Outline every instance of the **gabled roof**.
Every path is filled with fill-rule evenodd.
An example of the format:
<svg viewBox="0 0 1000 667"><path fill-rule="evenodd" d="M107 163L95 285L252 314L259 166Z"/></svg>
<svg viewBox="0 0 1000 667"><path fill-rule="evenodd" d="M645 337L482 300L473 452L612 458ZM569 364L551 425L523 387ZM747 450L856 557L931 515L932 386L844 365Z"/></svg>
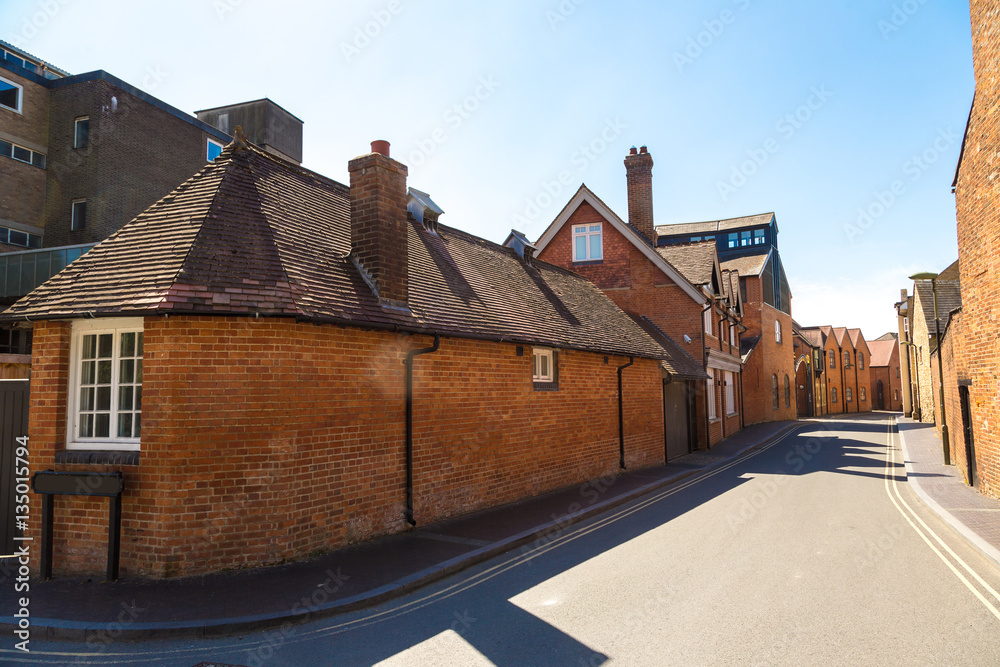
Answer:
<svg viewBox="0 0 1000 667"><path fill-rule="evenodd" d="M708 380L709 376L701 364L682 347L646 317L630 313L629 316L654 340L663 347L667 357L661 361L662 368L675 379L682 380Z"/></svg>
<svg viewBox="0 0 1000 667"><path fill-rule="evenodd" d="M887 340L879 339L868 343L871 356L870 363L870 367L885 367L889 365L894 351L898 348L898 342L894 339Z"/></svg>
<svg viewBox="0 0 1000 667"><path fill-rule="evenodd" d="M760 336L746 337L740 337L741 360L744 365L760 341L761 337Z"/></svg>
<svg viewBox="0 0 1000 667"><path fill-rule="evenodd" d="M826 345L827 335L818 327L811 327L809 328L800 328L799 333L808 343L814 347L824 349Z"/></svg>
<svg viewBox="0 0 1000 667"><path fill-rule="evenodd" d="M953 281L960 281L960 263L958 259L939 274L937 280L940 281L948 280Z"/></svg>
<svg viewBox="0 0 1000 667"><path fill-rule="evenodd" d="M742 292L740 291L739 272L734 270L723 270L723 274L724 296L728 299L730 306L734 308L742 318L743 312Z"/></svg>
<svg viewBox="0 0 1000 667"><path fill-rule="evenodd" d="M956 280L936 280L938 308L938 319L942 333L947 327L949 312L962 307L960 282ZM931 281L915 281L914 286L915 292L919 297L923 314L929 335L935 335L934 304L934 293Z"/></svg>
<svg viewBox="0 0 1000 667"><path fill-rule="evenodd" d="M878 341L898 340L898 334L890 332L883 335L876 339ZM869 346L870 344L875 341L870 341Z"/></svg>
<svg viewBox="0 0 1000 667"><path fill-rule="evenodd" d="M706 297L677 270L659 255L651 243L633 227L620 218L598 197L585 185L581 185L579 189L541 236L536 244L540 254L574 212L585 202L591 206L606 220L648 258L656 266L672 280L696 302L702 304L706 302Z"/></svg>
<svg viewBox="0 0 1000 667"><path fill-rule="evenodd" d="M713 281L713 275L717 273L721 276L717 254L717 247L714 241L672 245L656 248L657 253L674 267L693 285L711 285Z"/></svg>
<svg viewBox="0 0 1000 667"><path fill-rule="evenodd" d="M832 333L836 342L839 346L843 347L845 339L849 341L848 333L846 327L836 327L832 329Z"/></svg>
<svg viewBox="0 0 1000 667"><path fill-rule="evenodd" d="M853 348L857 349L861 343L867 344L860 329L848 329L848 334L850 338Z"/></svg>
<svg viewBox="0 0 1000 667"><path fill-rule="evenodd" d="M720 262L723 270L735 270L743 277L761 275L773 251L770 247L758 253L745 255Z"/></svg>
<svg viewBox="0 0 1000 667"><path fill-rule="evenodd" d="M247 144L232 142L215 161L2 314L0 319L11 320L180 314L289 317L312 322L525 343L659 359L669 355L592 283L574 273L539 261L524 263L513 250L444 225L433 234L411 219L407 227L410 310L383 307L352 260L349 188Z"/></svg>
<svg viewBox="0 0 1000 667"><path fill-rule="evenodd" d="M714 233L770 224L776 215L772 212L754 215L711 221L685 223L656 226L657 234L664 236L673 236L706 233Z"/></svg>

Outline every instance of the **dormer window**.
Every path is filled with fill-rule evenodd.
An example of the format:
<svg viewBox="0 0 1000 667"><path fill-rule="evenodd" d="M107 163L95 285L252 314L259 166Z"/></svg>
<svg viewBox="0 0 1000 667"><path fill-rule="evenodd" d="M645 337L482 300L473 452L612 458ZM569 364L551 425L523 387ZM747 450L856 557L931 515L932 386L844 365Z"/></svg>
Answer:
<svg viewBox="0 0 1000 667"><path fill-rule="evenodd" d="M578 225L572 226L573 256L575 262L599 260L603 259L602 223Z"/></svg>
<svg viewBox="0 0 1000 667"><path fill-rule="evenodd" d="M762 245L766 243L766 231L763 229L758 229L754 231L753 245Z"/></svg>

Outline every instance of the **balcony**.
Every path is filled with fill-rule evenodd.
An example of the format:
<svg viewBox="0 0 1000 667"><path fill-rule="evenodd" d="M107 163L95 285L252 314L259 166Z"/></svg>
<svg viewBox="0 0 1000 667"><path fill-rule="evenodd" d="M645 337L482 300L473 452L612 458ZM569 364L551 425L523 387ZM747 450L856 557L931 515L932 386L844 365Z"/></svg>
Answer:
<svg viewBox="0 0 1000 667"><path fill-rule="evenodd" d="M97 244L82 244L84 245L66 246L4 254L0 254L0 303L9 304L30 292L53 276Z"/></svg>

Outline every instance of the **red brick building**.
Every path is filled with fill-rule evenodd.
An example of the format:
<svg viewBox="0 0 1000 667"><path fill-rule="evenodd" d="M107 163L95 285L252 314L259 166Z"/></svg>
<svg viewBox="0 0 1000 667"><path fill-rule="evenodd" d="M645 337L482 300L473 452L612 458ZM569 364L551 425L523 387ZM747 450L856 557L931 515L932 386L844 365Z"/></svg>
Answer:
<svg viewBox="0 0 1000 667"><path fill-rule="evenodd" d="M876 410L903 411L902 388L902 377L899 348L899 344L895 334L890 333L868 344L871 351L871 380L870 393L872 409Z"/></svg>
<svg viewBox="0 0 1000 667"><path fill-rule="evenodd" d="M438 223L439 208L423 193L406 189L407 167L389 158L387 144L350 162L350 188L236 139L215 161L0 316L35 321L30 423L31 469L76 472L120 470L124 473L122 574L160 577L274 563L501 503L630 468L663 464L666 452L663 391L666 369L679 366L671 353L581 276L536 259L530 246L503 247ZM107 505L102 498L60 497L55 514L55 572L92 573L104 569ZM688 285L677 296L692 300L699 293ZM32 512L41 515L39 497L32 494Z"/></svg>
<svg viewBox="0 0 1000 667"><path fill-rule="evenodd" d="M670 339L700 371L665 390L666 412L675 416L667 421L667 429L676 433L674 440L688 438L688 446L675 449L677 455L699 448L708 448L743 428L743 398L740 348L742 301L730 275L723 275L714 243L695 243L673 248L658 247L652 200L652 157L645 148L632 150L625 160L628 193L629 219L626 223L584 185L577 192L537 241L539 258L571 270L589 279L623 310L644 319Z"/></svg>
<svg viewBox="0 0 1000 667"><path fill-rule="evenodd" d="M805 330L797 323L793 321L793 347L795 358L795 386L797 397L797 413L799 418L815 417L828 414L828 408L826 404L825 377L825 353L823 333L819 329Z"/></svg>
<svg viewBox="0 0 1000 667"><path fill-rule="evenodd" d="M824 414L834 414L868 412L872 411L872 403L869 393L871 382L871 352L860 329L849 329L841 327L822 326L818 327L803 327L801 331L804 337L809 340L814 349L822 352L823 374L825 382L821 384L821 401L826 406Z"/></svg>

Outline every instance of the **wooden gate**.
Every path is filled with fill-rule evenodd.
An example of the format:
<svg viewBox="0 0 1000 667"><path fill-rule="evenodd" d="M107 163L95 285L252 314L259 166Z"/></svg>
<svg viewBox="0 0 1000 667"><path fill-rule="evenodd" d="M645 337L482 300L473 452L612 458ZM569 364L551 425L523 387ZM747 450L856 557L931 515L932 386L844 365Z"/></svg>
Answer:
<svg viewBox="0 0 1000 667"><path fill-rule="evenodd" d="M15 525L15 505L14 500L16 493L15 473L16 453L19 438L27 436L29 384L27 380L0 380L0 489L4 489L0 494L0 554L11 554L15 551L14 538L20 534Z"/></svg>
<svg viewBox="0 0 1000 667"><path fill-rule="evenodd" d="M664 381L663 388L665 439L666 460L670 460L689 453L691 449L691 437L692 433L690 411L691 402L690 397L689 382L677 381L670 382Z"/></svg>

